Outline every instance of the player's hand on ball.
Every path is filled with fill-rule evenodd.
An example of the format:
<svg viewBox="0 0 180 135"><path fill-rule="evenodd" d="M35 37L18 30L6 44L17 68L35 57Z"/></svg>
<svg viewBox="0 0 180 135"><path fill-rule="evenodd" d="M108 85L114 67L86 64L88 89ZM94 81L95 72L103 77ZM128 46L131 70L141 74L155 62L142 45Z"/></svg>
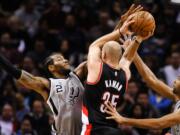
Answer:
<svg viewBox="0 0 180 135"><path fill-rule="evenodd" d="M126 35L126 34L122 36L124 37L120 37L119 42L120 40L120 44L123 48L125 50L129 45L132 41L132 34Z"/></svg>
<svg viewBox="0 0 180 135"><path fill-rule="evenodd" d="M143 7L141 5L135 6L135 4L132 4L130 8L129 7L128 11L123 14L117 24L115 28L115 30L119 29L122 25L127 19L130 15L136 12L143 10Z"/></svg>
<svg viewBox="0 0 180 135"><path fill-rule="evenodd" d="M145 36L137 35L136 38L137 39L141 41L147 40L149 38L154 34L154 29L151 33L150 31L147 36Z"/></svg>
<svg viewBox="0 0 180 135"><path fill-rule="evenodd" d="M133 17L129 17L124 23L122 26L119 30L122 35L128 34L126 35L130 35L133 33L129 30L129 26L135 22L132 18Z"/></svg>
<svg viewBox="0 0 180 135"><path fill-rule="evenodd" d="M132 4L131 6L126 13L121 16L121 20L123 24L124 23L130 15L136 12L138 12L144 9L143 8L141 5L138 5L136 8L135 4Z"/></svg>
<svg viewBox="0 0 180 135"><path fill-rule="evenodd" d="M107 119L111 119L116 121L117 123L122 124L125 118L120 115L117 111L112 105L109 101L106 105L106 109L105 112L111 116L105 118Z"/></svg>

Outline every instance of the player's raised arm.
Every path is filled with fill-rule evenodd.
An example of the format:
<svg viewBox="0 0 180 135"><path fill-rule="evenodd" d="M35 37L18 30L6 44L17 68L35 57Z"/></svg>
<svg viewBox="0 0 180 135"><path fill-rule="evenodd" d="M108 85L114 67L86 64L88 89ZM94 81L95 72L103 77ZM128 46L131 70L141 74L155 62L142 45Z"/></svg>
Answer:
<svg viewBox="0 0 180 135"><path fill-rule="evenodd" d="M107 108L106 113L110 115L110 116L106 118L108 119L112 119L116 121L117 123L121 124L128 125L140 128L151 129L162 129L173 126L180 123L180 111L175 112L164 116L160 118L144 119L133 119L124 117L119 114L113 106L109 103L107 104L106 105Z"/></svg>
<svg viewBox="0 0 180 135"><path fill-rule="evenodd" d="M135 66L136 66L138 71L150 88L151 88L161 95L165 97L169 98L173 100L176 100L176 98L175 94L173 94L172 88L171 88L163 82L157 78L154 74L149 68L142 60L138 54L136 54L133 63L134 61Z"/></svg>
<svg viewBox="0 0 180 135"><path fill-rule="evenodd" d="M129 11L127 11L121 16L119 21L115 27L115 29L113 30L115 30L119 29L131 14L138 12L143 10L143 7L140 5L136 6L135 4L132 4L130 8L127 10Z"/></svg>
<svg viewBox="0 0 180 135"><path fill-rule="evenodd" d="M12 76L18 80L18 82L19 82L26 87L26 88L31 89L37 92L42 96L43 96L44 99L47 99L48 95L47 91L46 91L49 87L49 81L47 79L39 77L35 77L35 76L27 72L14 67L9 61L0 54L0 66L8 73L12 75Z"/></svg>
<svg viewBox="0 0 180 135"><path fill-rule="evenodd" d="M120 31L122 32L121 33L126 33L129 25L135 22L129 18L123 25L120 29L120 30L117 30L116 30L111 33L107 34L108 35L103 36L92 43L89 48L87 64L88 68L88 74L87 81L90 82L95 82L99 79L98 78L100 72L102 60L101 59L101 49L106 42L118 39L120 37Z"/></svg>
<svg viewBox="0 0 180 135"><path fill-rule="evenodd" d="M87 61L83 61L85 62L80 63L78 67L77 68L76 67L74 71L78 77L79 77L81 81L84 81L86 79L87 73Z"/></svg>
<svg viewBox="0 0 180 135"><path fill-rule="evenodd" d="M143 37L139 35L135 36L132 40L130 39L131 40L128 44L130 45L126 46L126 47L125 51L119 63L120 68L124 69L125 73L126 72L128 79L130 78L130 74L129 67L132 62L134 58L136 53L137 53L137 49L138 49L141 42L146 39L150 37L151 35L152 37L152 33L150 31L149 34L145 37Z"/></svg>

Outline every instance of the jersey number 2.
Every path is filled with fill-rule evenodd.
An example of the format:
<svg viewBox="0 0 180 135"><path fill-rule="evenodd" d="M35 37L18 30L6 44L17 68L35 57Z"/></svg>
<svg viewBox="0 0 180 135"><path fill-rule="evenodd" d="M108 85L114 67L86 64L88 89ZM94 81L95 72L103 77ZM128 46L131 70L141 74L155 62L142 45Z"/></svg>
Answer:
<svg viewBox="0 0 180 135"><path fill-rule="evenodd" d="M116 107L117 103L118 98L119 100L119 95L115 95L110 93L111 92L105 92L102 97L103 102L100 106L100 111L103 113L105 113L106 106L104 105L107 104L109 102L114 106L112 107Z"/></svg>

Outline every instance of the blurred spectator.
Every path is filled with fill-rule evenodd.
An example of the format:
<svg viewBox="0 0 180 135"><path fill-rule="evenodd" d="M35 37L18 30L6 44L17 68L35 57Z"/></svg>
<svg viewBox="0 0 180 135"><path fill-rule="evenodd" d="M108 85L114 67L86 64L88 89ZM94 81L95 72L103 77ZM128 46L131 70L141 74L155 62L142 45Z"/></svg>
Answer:
<svg viewBox="0 0 180 135"><path fill-rule="evenodd" d="M112 22L113 23L110 17L108 12L106 11L103 11L99 12L99 24L91 28L90 32L90 36L92 40L94 40L101 36L106 34L112 31L113 30L113 26Z"/></svg>
<svg viewBox="0 0 180 135"><path fill-rule="evenodd" d="M157 130L159 129L155 130L152 129L148 131L150 132L146 135L162 135L162 130L161 129Z"/></svg>
<svg viewBox="0 0 180 135"><path fill-rule="evenodd" d="M136 104L133 105L130 111L130 117L133 118L141 119L145 117L144 115L144 111L142 106L141 105L136 103ZM147 133L147 130L139 128L134 127L134 130L140 134L141 135L143 134L144 135Z"/></svg>
<svg viewBox="0 0 180 135"><path fill-rule="evenodd" d="M63 28L64 24L65 14L62 12L60 3L56 0L55 0L51 2L49 7L42 16L41 19L46 22L47 22L48 30L49 28L49 33L54 34L58 34L61 29Z"/></svg>
<svg viewBox="0 0 180 135"><path fill-rule="evenodd" d="M15 17L16 16L22 21L24 25L27 29L27 30L31 37L34 35L37 29L38 20L40 19L40 15L38 11L35 10L35 0L26 0L25 2L24 0L24 4L22 8L21 6L15 13Z"/></svg>
<svg viewBox="0 0 180 135"><path fill-rule="evenodd" d="M166 82L168 85L172 87L173 86L173 82L180 74L180 52L176 51L175 51L171 53L170 60L170 64L165 66L165 67L160 71L164 73Z"/></svg>
<svg viewBox="0 0 180 135"><path fill-rule="evenodd" d="M50 52L46 49L45 43L43 39L36 39L34 45L34 50L27 53L27 56L33 59L33 62L34 60L36 64L37 63L39 68L42 68L44 59L48 56L49 56Z"/></svg>
<svg viewBox="0 0 180 135"><path fill-rule="evenodd" d="M68 40L64 39L64 41L63 39L59 47L59 52L62 53L63 56L67 59L69 59L70 55L70 45Z"/></svg>
<svg viewBox="0 0 180 135"><path fill-rule="evenodd" d="M14 124L13 112L14 114L12 106L10 104L6 104L3 106L2 113L0 121L0 134L3 135L11 135L13 134L15 129L14 130L15 122Z"/></svg>
<svg viewBox="0 0 180 135"><path fill-rule="evenodd" d="M24 105L24 98L22 94L21 93L17 93L16 96L16 105L17 103L16 110L16 117L18 122L22 122L22 121L24 117L25 116L29 113L30 109L29 111L29 107Z"/></svg>
<svg viewBox="0 0 180 135"><path fill-rule="evenodd" d="M133 129L133 127L125 125L121 125L121 127L120 127L124 135L140 135L137 131Z"/></svg>
<svg viewBox="0 0 180 135"><path fill-rule="evenodd" d="M1 89L0 94L1 92L0 97L0 103L1 107L0 108L5 104L8 103L14 106L14 108L16 104L15 100L16 102L15 98L15 94L17 91L17 89L14 81L10 75L6 76L6 78L2 81L2 85L0 89Z"/></svg>
<svg viewBox="0 0 180 135"><path fill-rule="evenodd" d="M9 27L8 31L12 39L12 41L15 45L16 43L17 49L20 53L22 53L26 50L29 49L33 49L30 46L30 38L27 32L24 28L24 26L21 22L19 18L15 16L11 16L10 18L9 16L8 23L8 27Z"/></svg>
<svg viewBox="0 0 180 135"><path fill-rule="evenodd" d="M84 33L80 30L76 24L76 19L74 15L72 14L68 14L66 17L65 22L65 26L61 33L60 34L60 38L63 39L63 38L67 39L70 43L70 50L71 54L73 52L83 52L85 47L85 37Z"/></svg>
<svg viewBox="0 0 180 135"><path fill-rule="evenodd" d="M30 118L26 117L22 120L22 121L20 130L18 131L16 135L39 135L37 133L33 128Z"/></svg>
<svg viewBox="0 0 180 135"><path fill-rule="evenodd" d="M31 57L27 56L25 56L22 63L22 69L24 69L26 71L35 75L38 75L39 73L37 69L37 66L35 61L33 61L33 59Z"/></svg>
<svg viewBox="0 0 180 135"><path fill-rule="evenodd" d="M35 100L33 103L32 112L31 116L33 128L36 129L37 133L40 135L50 135L51 133L51 128L49 124L49 116L46 114L45 113L42 101L38 100Z"/></svg>
<svg viewBox="0 0 180 135"><path fill-rule="evenodd" d="M158 94L154 92L150 91L149 97L149 101L151 105L155 107L160 111L161 115L165 115L166 114L171 112L169 111L171 107L172 103L172 101L166 98L165 98Z"/></svg>
<svg viewBox="0 0 180 135"><path fill-rule="evenodd" d="M149 98L148 92L144 90L145 91L140 91L137 96L136 101L137 99L137 103L138 103L142 106L144 111L143 110L144 114L145 119L146 118L159 117L160 115L158 110L156 109L158 108L156 108L149 103L148 96Z"/></svg>
<svg viewBox="0 0 180 135"><path fill-rule="evenodd" d="M128 84L128 88L127 93L135 100L136 97L138 92L139 92L139 83L136 81L132 79L131 79Z"/></svg>

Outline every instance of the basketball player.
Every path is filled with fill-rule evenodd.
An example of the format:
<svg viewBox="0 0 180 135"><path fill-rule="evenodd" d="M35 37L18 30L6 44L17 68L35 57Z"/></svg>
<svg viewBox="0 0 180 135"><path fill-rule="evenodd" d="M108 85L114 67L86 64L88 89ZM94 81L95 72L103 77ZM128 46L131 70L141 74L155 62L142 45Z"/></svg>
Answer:
<svg viewBox="0 0 180 135"><path fill-rule="evenodd" d="M62 78L60 79L51 79L49 80L45 78L41 77L34 76L31 74L23 70L18 69L12 66L4 57L0 55L0 66L14 77L22 84L27 88L31 89L40 94L48 104L50 107L54 115L55 122L53 126L54 131L59 135L78 135L80 134L81 126L81 100L84 89L80 80L81 79L82 80L87 73L86 72L86 63L83 63L78 66L74 71L75 72L70 72L70 67L67 60L60 54L53 54L46 59L46 63L45 66L54 77L55 78ZM141 6L137 6L137 7L133 4L130 8L121 18L121 23L123 23L128 17L130 15L143 9L142 8Z"/></svg>
<svg viewBox="0 0 180 135"><path fill-rule="evenodd" d="M82 129L81 135L119 135L123 133L117 128L117 124L114 121L106 119L107 114L105 114L105 105L109 100L115 108L118 104L121 97L125 92L127 87L128 81L131 75L129 68L130 65L138 48L140 43L144 40L150 37L154 33L149 33L148 37L142 37L138 35L134 38L132 42L125 51L122 56L122 51L121 47L118 42L112 41L120 37L120 33L124 34L129 32L128 26L135 22L131 19L133 18L128 18L124 23L120 30L116 30L111 33L104 36L100 38L91 44L89 48L87 65L88 69L88 73L84 96L83 100L82 115L83 128Z"/></svg>
<svg viewBox="0 0 180 135"><path fill-rule="evenodd" d="M138 70L138 71L150 87L162 95L176 101L177 102L174 109L174 112L170 114L164 116L160 118L154 119L132 119L126 118L120 115L112 105L111 103L106 104L106 108L107 106L108 110L106 110L106 114L107 113L112 116L108 117L106 118L108 119L114 119L117 123L122 124L129 125L141 128L164 129L162 128L172 127L172 135L180 135L180 109L179 111L180 105L180 76L174 81L174 85L173 88L171 88L158 79L156 77L153 73L148 67L142 60L139 56L140 55L136 54L134 60L134 62Z"/></svg>
<svg viewBox="0 0 180 135"><path fill-rule="evenodd" d="M15 78L23 85L27 88L33 90L41 95L48 104L53 113L55 121L55 122L52 127L54 131L60 135L79 135L81 131L81 113L82 95L84 92L84 88L81 82L81 79L85 77L84 76L86 71L86 64L85 62L79 65L74 71L75 72L70 72L70 66L68 62L61 54L57 53L53 54L46 59L46 61L45 65L49 71L54 77L55 78L62 78L60 79L47 79L42 77L38 77L31 74L23 70L13 67L13 65L6 59L1 55L0 56L0 65L6 72L10 74Z"/></svg>

